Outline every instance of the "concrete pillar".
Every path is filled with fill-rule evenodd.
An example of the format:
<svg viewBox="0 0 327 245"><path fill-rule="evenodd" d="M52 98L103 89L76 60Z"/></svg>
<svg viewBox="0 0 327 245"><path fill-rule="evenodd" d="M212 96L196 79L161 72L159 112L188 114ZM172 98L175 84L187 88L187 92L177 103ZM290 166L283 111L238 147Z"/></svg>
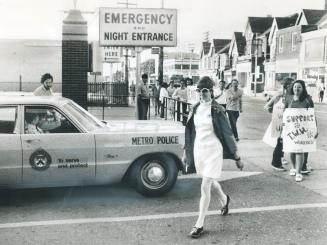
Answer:
<svg viewBox="0 0 327 245"><path fill-rule="evenodd" d="M63 20L62 43L62 96L71 99L86 109L87 107L87 92L88 86L87 82L88 62L88 42L87 23L82 16L81 11L76 9L74 9L69 11L68 16Z"/></svg>

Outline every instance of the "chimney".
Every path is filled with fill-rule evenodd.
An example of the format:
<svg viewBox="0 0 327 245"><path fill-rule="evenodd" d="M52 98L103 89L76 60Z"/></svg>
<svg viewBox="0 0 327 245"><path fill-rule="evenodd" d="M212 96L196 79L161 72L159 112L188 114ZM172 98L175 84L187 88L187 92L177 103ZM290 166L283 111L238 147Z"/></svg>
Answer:
<svg viewBox="0 0 327 245"><path fill-rule="evenodd" d="M325 0L325 10L327 10L327 0Z"/></svg>

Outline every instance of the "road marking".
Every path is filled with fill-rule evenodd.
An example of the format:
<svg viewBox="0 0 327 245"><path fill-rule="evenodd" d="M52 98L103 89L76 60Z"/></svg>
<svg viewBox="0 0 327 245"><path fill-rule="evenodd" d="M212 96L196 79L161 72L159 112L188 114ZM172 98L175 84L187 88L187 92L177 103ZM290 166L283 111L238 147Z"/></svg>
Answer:
<svg viewBox="0 0 327 245"><path fill-rule="evenodd" d="M33 227L40 226L66 225L79 224L104 223L122 222L141 221L149 220L168 219L176 218L195 217L198 215L198 212L185 212L183 213L172 213L153 215L138 216L116 217L95 218L73 219L57 220L35 221L26 222L8 223L0 223L0 229L11 228ZM291 210L301 209L318 208L327 208L327 203L314 203L312 204L304 204L286 205L274 206L260 207L248 208L230 209L229 212L231 214L235 214L250 213L270 211ZM206 215L219 215L221 211L208 211Z"/></svg>
<svg viewBox="0 0 327 245"><path fill-rule="evenodd" d="M223 181L231 179L247 177L251 176L256 175L262 174L264 172L258 172L240 171L222 171L222 173L221 177L217 180L222 181ZM180 179L195 179L200 178L202 177L196 174L189 174L187 175L182 175L177 178Z"/></svg>
<svg viewBox="0 0 327 245"><path fill-rule="evenodd" d="M315 110L316 113L327 114L327 112L318 110Z"/></svg>

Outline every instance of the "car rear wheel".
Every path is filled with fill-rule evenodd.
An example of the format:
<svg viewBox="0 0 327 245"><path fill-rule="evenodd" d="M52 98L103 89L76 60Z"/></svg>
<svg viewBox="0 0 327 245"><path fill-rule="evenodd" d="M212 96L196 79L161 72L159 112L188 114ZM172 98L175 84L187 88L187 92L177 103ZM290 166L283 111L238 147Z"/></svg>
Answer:
<svg viewBox="0 0 327 245"><path fill-rule="evenodd" d="M138 192L146 196L160 196L169 191L174 185L176 181L178 172L177 167L175 161L172 156L161 154L154 154L145 156L139 159L132 168L131 173L131 177L133 181L134 186Z"/></svg>

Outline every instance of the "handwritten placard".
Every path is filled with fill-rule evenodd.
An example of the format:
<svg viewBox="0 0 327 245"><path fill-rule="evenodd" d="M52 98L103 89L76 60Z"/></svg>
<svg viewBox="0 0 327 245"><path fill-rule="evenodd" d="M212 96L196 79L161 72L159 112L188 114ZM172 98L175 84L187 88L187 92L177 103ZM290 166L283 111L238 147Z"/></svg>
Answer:
<svg viewBox="0 0 327 245"><path fill-rule="evenodd" d="M303 108L288 108L284 111L283 118L283 130L282 134L283 140L283 151L286 152L299 153L308 152L312 152L316 151L316 141L315 136L317 131L315 119L314 109L312 108L307 109Z"/></svg>
<svg viewBox="0 0 327 245"><path fill-rule="evenodd" d="M274 137L278 137L281 135L283 119L283 114L285 106L281 97L278 102L274 104L273 108L271 126L271 136Z"/></svg>

